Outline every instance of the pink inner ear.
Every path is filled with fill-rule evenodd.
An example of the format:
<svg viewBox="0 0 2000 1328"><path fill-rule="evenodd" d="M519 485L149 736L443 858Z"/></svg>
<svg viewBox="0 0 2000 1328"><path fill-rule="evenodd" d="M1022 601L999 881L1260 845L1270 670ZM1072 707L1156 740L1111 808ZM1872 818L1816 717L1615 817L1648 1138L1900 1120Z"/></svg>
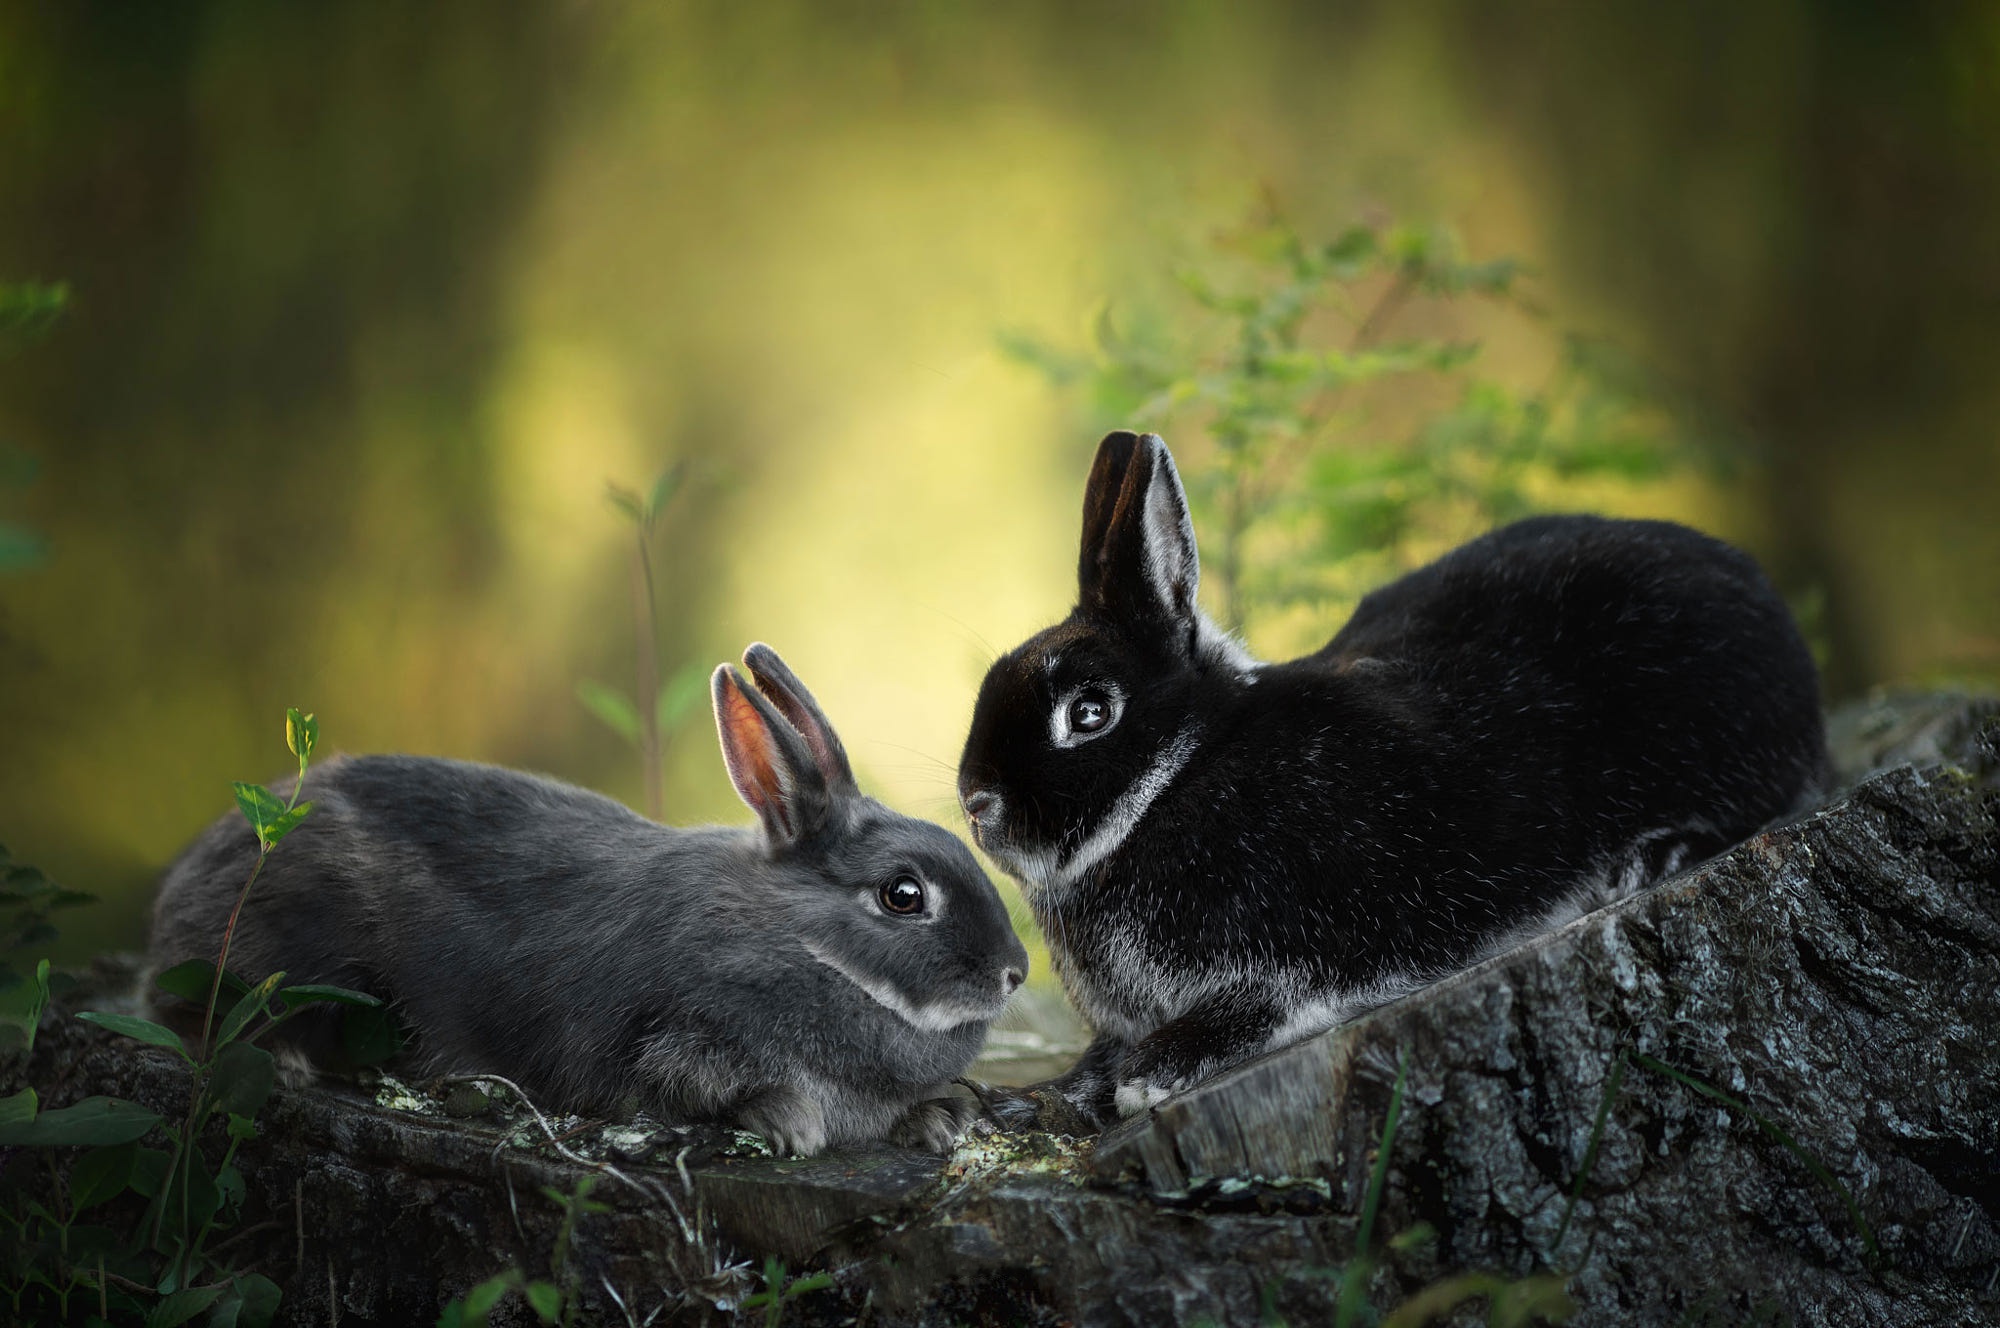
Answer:
<svg viewBox="0 0 2000 1328"><path fill-rule="evenodd" d="M763 717L743 693L734 676L725 676L719 719L724 738L724 756L732 779L740 794L759 815L783 823L782 787L775 758L775 744Z"/></svg>

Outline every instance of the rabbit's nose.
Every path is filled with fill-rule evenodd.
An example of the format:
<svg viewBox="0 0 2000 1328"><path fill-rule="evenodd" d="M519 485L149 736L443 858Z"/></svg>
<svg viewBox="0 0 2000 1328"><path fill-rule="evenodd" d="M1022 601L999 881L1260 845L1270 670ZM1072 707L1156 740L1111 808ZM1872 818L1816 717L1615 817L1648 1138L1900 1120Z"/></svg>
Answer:
<svg viewBox="0 0 2000 1328"><path fill-rule="evenodd" d="M1024 978L1023 972L1017 968L1008 968L1003 974L1002 980L1003 990L1003 996L1009 996L1022 985Z"/></svg>
<svg viewBox="0 0 2000 1328"><path fill-rule="evenodd" d="M962 804L968 820L977 823L982 821L986 813L999 803L998 795L986 789L977 789L967 793L963 798Z"/></svg>

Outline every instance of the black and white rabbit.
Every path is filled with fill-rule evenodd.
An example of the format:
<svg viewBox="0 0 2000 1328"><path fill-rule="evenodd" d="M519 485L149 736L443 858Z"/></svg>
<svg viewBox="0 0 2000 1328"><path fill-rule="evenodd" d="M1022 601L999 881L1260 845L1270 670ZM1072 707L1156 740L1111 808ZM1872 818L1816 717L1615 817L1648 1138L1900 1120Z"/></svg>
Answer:
<svg viewBox="0 0 2000 1328"><path fill-rule="evenodd" d="M1303 1038L1732 844L1812 799L1828 767L1814 664L1786 607L1747 554L1677 524L1577 516L1536 517L1494 531L1372 593L1324 649L1288 663L1258 663L1197 609L1198 556L1188 506L1170 454L1158 436L1119 432L1102 441L1084 497L1078 604L1066 619L997 660L982 683L959 772L960 797L977 842L1022 883L1066 989L1097 1035L1081 1062L1053 1085L1096 1118L1134 1113L1239 1061Z"/></svg>
<svg viewBox="0 0 2000 1328"><path fill-rule="evenodd" d="M491 766L404 756L340 758L308 773L303 794L315 808L272 856L243 908L230 966L252 980L282 969L291 983L336 983L393 1001L427 1070L502 1074L555 1105L602 1109L630 1095L665 1120L738 1124L794 1154L883 1137L946 1149L965 1115L944 1091L968 1066L1029 962L997 894L963 842L939 826L899 815L859 792L840 741L810 695L773 651L760 643L745 654L757 688L724 665L711 686L723 753L735 787L760 820L757 828L672 829L641 818L613 800L563 783ZM155 908L150 957L159 966L214 956L227 916L258 848L247 822L233 813L210 827L164 875Z"/></svg>

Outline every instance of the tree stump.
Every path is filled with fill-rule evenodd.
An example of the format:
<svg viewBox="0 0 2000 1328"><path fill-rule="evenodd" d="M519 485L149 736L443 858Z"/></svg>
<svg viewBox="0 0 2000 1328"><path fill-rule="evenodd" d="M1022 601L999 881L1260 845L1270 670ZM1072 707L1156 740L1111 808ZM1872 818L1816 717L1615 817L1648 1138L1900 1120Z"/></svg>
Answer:
<svg viewBox="0 0 2000 1328"><path fill-rule="evenodd" d="M1323 1036L1250 1064L1091 1139L977 1131L943 1160L883 1147L787 1161L728 1131L539 1119L498 1086L319 1083L279 1091L239 1158L251 1193L232 1257L284 1286L283 1320L302 1324L429 1323L448 1299L508 1265L545 1278L561 1209L544 1194L606 1168L556 1281L572 1288L584 1322L674 1322L726 1316L766 1287L766 1258L782 1260L782 1278L826 1268L835 1282L784 1304L786 1322L1143 1324L1331 1320L1399 1081L1400 1112L1356 1289L1381 1309L1479 1286L1505 1298L1568 1292L1587 1323L1720 1323L1773 1315L1811 1324L1972 1324L2000 1313L2000 704L1919 696L1856 707L1835 717L1836 747L1860 779L1821 811ZM50 1011L31 1061L8 1068L6 1091L32 1083L51 1107L102 1092L177 1111L188 1091L179 1061ZM107 1005L131 967L103 963L68 1008ZM502 1302L494 1322L534 1322L519 1301Z"/></svg>

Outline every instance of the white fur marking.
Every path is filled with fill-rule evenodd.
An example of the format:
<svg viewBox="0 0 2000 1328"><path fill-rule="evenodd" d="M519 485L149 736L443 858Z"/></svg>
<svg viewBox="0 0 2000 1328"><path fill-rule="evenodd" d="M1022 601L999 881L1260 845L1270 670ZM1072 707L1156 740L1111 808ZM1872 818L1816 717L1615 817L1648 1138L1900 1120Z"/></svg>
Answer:
<svg viewBox="0 0 2000 1328"><path fill-rule="evenodd" d="M1121 1117L1130 1117L1157 1106L1171 1095L1165 1088L1133 1080L1119 1084L1114 1094L1117 1111Z"/></svg>
<svg viewBox="0 0 2000 1328"><path fill-rule="evenodd" d="M1151 766L1128 786L1090 836L1064 861L1059 863L1057 884L1071 884L1122 845L1152 804L1184 767L1198 745L1198 730L1190 726L1182 729L1162 751Z"/></svg>
<svg viewBox="0 0 2000 1328"><path fill-rule="evenodd" d="M999 1007L974 1007L962 1002L942 1002L920 1005L912 1002L892 985L880 979L859 974L809 939L802 944L814 959L837 972L878 1003L914 1027L926 1031L946 1031L970 1022L992 1019Z"/></svg>

